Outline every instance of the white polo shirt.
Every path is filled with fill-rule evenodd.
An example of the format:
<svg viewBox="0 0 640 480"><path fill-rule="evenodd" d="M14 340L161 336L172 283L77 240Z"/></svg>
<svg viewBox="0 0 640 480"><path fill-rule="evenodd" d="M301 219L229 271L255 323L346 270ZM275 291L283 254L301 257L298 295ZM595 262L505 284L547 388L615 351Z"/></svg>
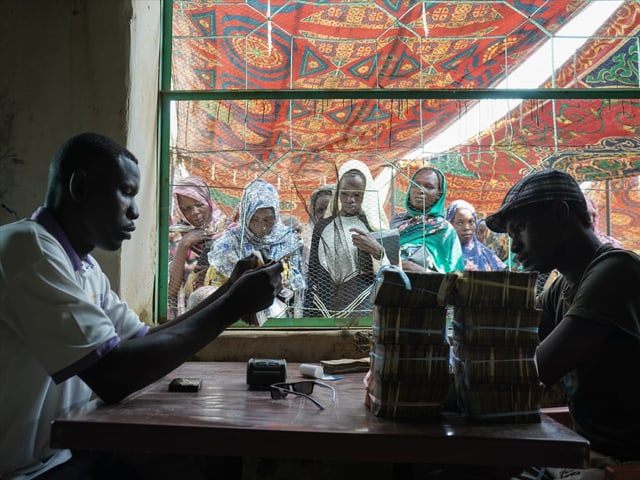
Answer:
<svg viewBox="0 0 640 480"><path fill-rule="evenodd" d="M29 479L68 459L69 452L49 448L51 422L58 416L89 401L92 393L88 386L76 375L110 351L123 339L146 334L148 328L128 306L112 291L108 280L93 257L79 258L62 230L46 209L40 208L31 218L0 227L0 473L3 477Z"/></svg>

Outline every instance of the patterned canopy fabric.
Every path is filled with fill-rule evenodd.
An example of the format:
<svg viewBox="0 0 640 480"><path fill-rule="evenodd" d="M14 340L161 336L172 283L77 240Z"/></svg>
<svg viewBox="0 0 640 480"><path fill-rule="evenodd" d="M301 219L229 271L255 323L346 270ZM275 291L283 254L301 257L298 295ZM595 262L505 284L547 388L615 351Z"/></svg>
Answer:
<svg viewBox="0 0 640 480"><path fill-rule="evenodd" d="M172 173L176 179L186 173L203 177L211 187L217 201L230 216L246 184L260 177L278 186L283 211L290 211L306 221L305 205L313 190L326 183L335 183L338 167L350 159L363 160L386 187L382 189L388 216L402 206L401 199L416 168L432 163L446 173L450 199L463 198L472 203L478 212L488 214L497 209L508 187L529 171L553 166L571 172L579 181L590 181L584 190L601 208L601 229L622 240L626 247L640 250L640 202L637 177L640 173L640 97L615 99L594 98L510 101L508 110L494 123L477 125L473 135L442 151L415 152L461 119L480 101L455 98L365 98L341 97L340 90L440 90L493 89L503 81L550 37L592 2L546 0L421 2L408 0L299 2L282 0L174 1L172 16L172 90L193 91L191 98L174 102L175 112L171 138ZM593 89L614 88L639 89L640 3L626 0L560 69L554 70L550 60L539 65L549 80L541 87ZM238 91L237 99L208 99L198 93ZM282 92L279 98L246 95L254 91ZM295 92L331 91L331 96L295 96ZM488 101L481 108L491 111L499 101Z"/></svg>

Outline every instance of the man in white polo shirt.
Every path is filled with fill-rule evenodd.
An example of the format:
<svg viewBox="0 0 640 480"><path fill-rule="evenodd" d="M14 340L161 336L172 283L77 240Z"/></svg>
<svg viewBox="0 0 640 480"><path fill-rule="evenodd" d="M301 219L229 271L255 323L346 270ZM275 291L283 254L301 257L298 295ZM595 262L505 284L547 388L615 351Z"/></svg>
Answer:
<svg viewBox="0 0 640 480"><path fill-rule="evenodd" d="M149 329L111 289L108 280L90 253L95 247L114 251L132 235L139 212L134 199L139 189L140 175L135 155L110 139L99 134L85 133L73 137L63 144L52 159L45 204L29 218L0 227L0 474L1 478L95 478L92 464L84 473L84 463L67 451L56 451L49 447L51 421L58 416L87 402L94 393L107 402L116 402L165 375L187 360L237 319L268 307L280 289L281 263L274 263L258 269L251 258L239 261L230 281L188 313L168 323Z"/></svg>

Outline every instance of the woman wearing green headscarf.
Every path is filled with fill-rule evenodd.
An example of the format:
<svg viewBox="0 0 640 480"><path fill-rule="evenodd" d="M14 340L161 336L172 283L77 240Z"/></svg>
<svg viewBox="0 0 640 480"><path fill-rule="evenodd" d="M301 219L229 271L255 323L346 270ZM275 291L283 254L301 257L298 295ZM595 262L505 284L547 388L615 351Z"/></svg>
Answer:
<svg viewBox="0 0 640 480"><path fill-rule="evenodd" d="M392 216L390 228L398 229L400 236L400 249L403 271L429 271L443 273L464 270L464 258L458 236L454 228L445 218L446 182L444 175L440 170L434 167L425 167L416 171L411 179L405 202L406 212Z"/></svg>

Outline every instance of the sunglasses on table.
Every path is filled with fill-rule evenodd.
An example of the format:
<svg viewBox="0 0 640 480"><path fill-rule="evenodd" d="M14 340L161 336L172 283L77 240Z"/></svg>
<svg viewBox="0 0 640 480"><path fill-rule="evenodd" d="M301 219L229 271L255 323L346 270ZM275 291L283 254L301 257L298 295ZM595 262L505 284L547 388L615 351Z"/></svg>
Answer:
<svg viewBox="0 0 640 480"><path fill-rule="evenodd" d="M313 402L317 406L321 409L325 408L321 403L314 399L311 395L313 392L314 386L317 385L321 387L330 389L332 392L332 401L336 402L336 391L332 386L323 382L315 381L298 381L300 382L288 383L275 383L270 386L271 399L281 399L286 398L289 393L307 398Z"/></svg>

